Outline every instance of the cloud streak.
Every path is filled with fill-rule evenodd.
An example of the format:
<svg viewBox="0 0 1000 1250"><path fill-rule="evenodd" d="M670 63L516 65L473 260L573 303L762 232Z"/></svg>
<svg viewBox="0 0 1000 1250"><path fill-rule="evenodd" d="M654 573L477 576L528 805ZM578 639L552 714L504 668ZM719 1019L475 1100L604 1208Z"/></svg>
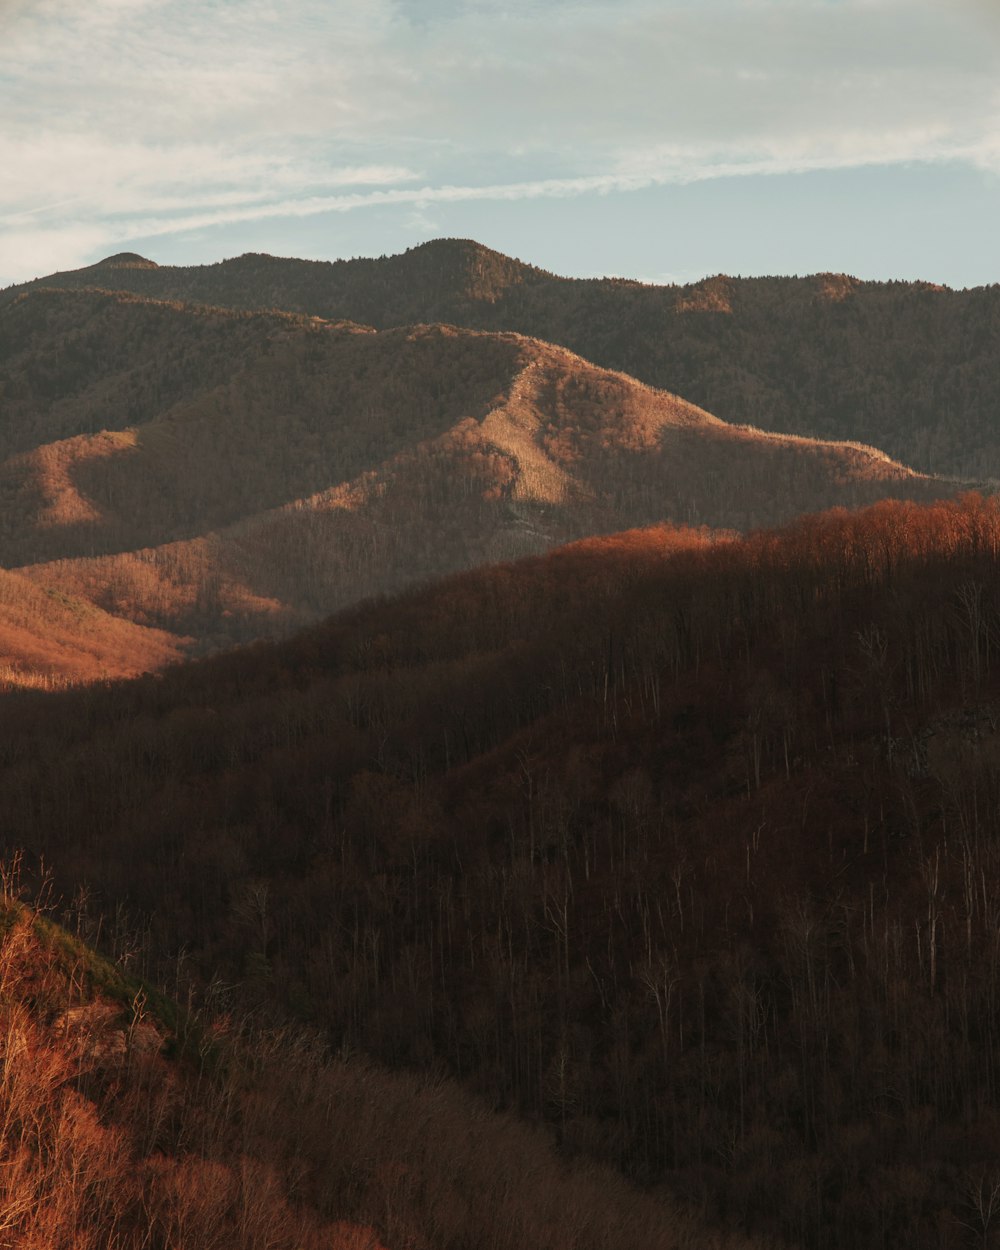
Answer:
<svg viewBox="0 0 1000 1250"><path fill-rule="evenodd" d="M1000 29L986 0L956 0L954 7L922 0L622 0L600 3L469 0L426 0L418 6L389 0L96 0L41 0L37 5L0 0L0 231L0 284L35 274L47 244L62 264L83 263L118 242L249 223L398 207L417 223L430 205L611 195L714 179L921 162L956 163L1000 173Z"/></svg>
<svg viewBox="0 0 1000 1250"><path fill-rule="evenodd" d="M854 152L837 157L776 153L754 159L707 162L699 152L697 160L667 159L662 166L569 178L544 179L482 185L441 185L291 199L270 203L142 221L126 228L118 239L145 237L274 217L300 218L327 213L346 213L371 207L408 205L423 208L434 204L526 200L544 198L570 198L581 195L629 192L665 185L685 185L713 179L747 177L843 169L882 164L902 158L896 153L910 150L905 142L900 149L888 150L880 145L865 158ZM952 148L943 149L939 159L954 159Z"/></svg>

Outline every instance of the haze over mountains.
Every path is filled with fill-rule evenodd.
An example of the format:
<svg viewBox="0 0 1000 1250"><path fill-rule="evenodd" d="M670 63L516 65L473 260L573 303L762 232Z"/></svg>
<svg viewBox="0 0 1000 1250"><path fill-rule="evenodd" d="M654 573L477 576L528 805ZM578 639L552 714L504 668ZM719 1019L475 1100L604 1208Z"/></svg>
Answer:
<svg viewBox="0 0 1000 1250"><path fill-rule="evenodd" d="M110 664L109 673L143 671L153 657L282 633L371 594L388 592L416 580L534 552L580 537L665 522L743 531L829 506L862 504L886 496L926 499L954 492L956 485L920 476L869 447L810 440L733 427L678 397L593 365L563 348L513 333L424 324L383 330L301 314L240 311L87 288L26 290L0 304L0 403L0 560L41 586L147 629L168 630L137 645L133 662ZM103 280L161 274L132 261L97 267ZM52 667L66 672L64 647Z"/></svg>

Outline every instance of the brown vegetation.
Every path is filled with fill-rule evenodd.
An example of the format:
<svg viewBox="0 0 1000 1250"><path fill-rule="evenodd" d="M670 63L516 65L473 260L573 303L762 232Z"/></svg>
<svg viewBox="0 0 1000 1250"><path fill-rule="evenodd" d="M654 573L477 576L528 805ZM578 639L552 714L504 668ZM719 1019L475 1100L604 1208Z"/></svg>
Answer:
<svg viewBox="0 0 1000 1250"><path fill-rule="evenodd" d="M5 892L0 909L0 1246L21 1250L212 1250L235 1246L258 1250L380 1250L375 1236L362 1226L321 1220L302 1200L305 1187L288 1160L267 1144L238 1064L248 1060L250 1048L229 1053L231 1068L223 1075L205 1069L210 1039L203 1037L200 1067L195 1053L177 1063L160 1054L168 1039L143 990ZM275 1093L262 1082L261 1096L269 1111L275 1112Z"/></svg>
<svg viewBox="0 0 1000 1250"><path fill-rule="evenodd" d="M866 502L892 494L927 499L955 488L920 477L870 448L774 436L729 426L676 397L586 363L564 350L520 337L427 326L380 332L275 313L238 314L91 291L39 291L0 308L0 347L8 456L0 465L0 558L49 591L71 595L131 622L194 638L202 650L287 631L360 599L464 568L542 550L566 540L667 520L739 529L786 520L805 509ZM135 655L131 671L150 667L145 655Z"/></svg>
<svg viewBox="0 0 1000 1250"><path fill-rule="evenodd" d="M348 1052L359 1049L392 1066L454 1074L496 1106L548 1123L567 1157L615 1165L645 1185L664 1186L715 1219L806 1244L953 1248L989 1242L989 1196L999 1170L997 763L1000 758L1000 505L975 498L923 508L896 502L799 521L784 530L719 541L704 533L648 533L591 542L351 610L291 642L252 648L123 685L49 695L21 693L0 700L0 821L7 837L58 863L68 894L85 879L95 891L84 925L131 910L152 971L185 962L261 1013L280 1003Z"/></svg>
<svg viewBox="0 0 1000 1250"><path fill-rule="evenodd" d="M0 690L22 685L58 685L67 681L82 681L129 676L159 668L184 656L188 639L121 619L94 606L85 598L71 596L55 586L41 587L18 573L0 570Z"/></svg>
<svg viewBox="0 0 1000 1250"><path fill-rule="evenodd" d="M995 424L1000 385L995 363L1000 322L1000 286L957 292L923 283L869 283L843 275L748 279L718 276L687 287L657 287L621 280L577 281L560 278L465 240L433 240L396 257L328 263L249 255L208 267L119 268L102 265L41 280L57 286L97 285L238 308L276 307L333 318L348 318L380 327L436 320L486 330L513 330L562 345L595 362L679 394L728 421L829 439L860 440L924 471L984 479L1000 477L1000 449Z"/></svg>
<svg viewBox="0 0 1000 1250"><path fill-rule="evenodd" d="M891 501L739 536L817 506L950 492L866 446L763 435L509 329L540 332L759 425L865 437L936 468L994 472L996 291L959 293L822 278L749 282L719 278L682 291L561 279L454 241L386 261L324 266L252 256L203 270L163 270L127 253L61 284L132 285L138 297L81 289L0 298L0 559L26 567L0 573L0 818L3 842L58 865L66 923L120 960L117 971L5 894L0 929L0 1246L194 1250L236 1245L317 1250L745 1245L703 1225L812 1246L991 1247L1000 1227L1000 914L1000 505L974 496L926 507ZM127 682L66 691L64 682L156 670L184 652L287 631L339 607L425 578L535 552L353 609L300 636ZM446 317L490 333L427 325L376 331L308 316L154 302L155 293L246 307L274 304L380 324ZM137 964L193 1009L180 1013L121 972Z"/></svg>
<svg viewBox="0 0 1000 1250"><path fill-rule="evenodd" d="M640 1244L664 1250L695 1246L753 1250L750 1242L711 1236L668 1202L636 1193L608 1169L562 1164L544 1132L517 1124L510 1116L490 1116L452 1084L387 1073L362 1059L329 1059L315 1039L300 1032L234 1025L231 1015L196 1019L171 1007L13 897L6 869L0 913L0 1246L16 1250L369 1250L493 1246L500 1250L614 1250ZM162 1020L164 1009L176 1016L172 1031Z"/></svg>

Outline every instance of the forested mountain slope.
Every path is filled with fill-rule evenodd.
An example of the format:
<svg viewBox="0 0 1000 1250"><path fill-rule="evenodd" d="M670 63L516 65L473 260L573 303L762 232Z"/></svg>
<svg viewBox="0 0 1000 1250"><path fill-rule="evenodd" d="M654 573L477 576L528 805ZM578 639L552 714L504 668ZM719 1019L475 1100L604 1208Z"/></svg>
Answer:
<svg viewBox="0 0 1000 1250"><path fill-rule="evenodd" d="M248 255L207 267L159 267L129 255L40 280L47 285L95 285L241 308L275 307L382 327L437 320L479 329L512 330L562 345L588 359L677 394L728 421L810 436L864 441L925 472L987 478L1000 477L1000 367L1000 286L958 292L921 283L871 283L836 274L746 279L719 276L686 287L659 287L617 279L573 280L558 277L465 240L436 240L394 257L326 263Z"/></svg>
<svg viewBox="0 0 1000 1250"><path fill-rule="evenodd" d="M131 622L192 638L203 648L282 632L364 597L452 571L547 548L570 539L665 521L742 530L791 518L804 510L894 496L926 499L955 491L954 485L924 478L867 447L767 435L730 426L679 398L595 366L563 349L521 336L424 325L382 331L295 315L234 312L96 291L34 290L0 308L0 443L0 560L48 590L82 598Z"/></svg>
<svg viewBox="0 0 1000 1250"><path fill-rule="evenodd" d="M313 1032L272 1026L222 1007L217 996L195 1010L178 962L174 986L188 1001L185 1009L123 969L135 962L137 950L120 924L115 927L110 960L98 956L78 935L91 923L82 892L72 913L74 935L16 897L16 864L4 863L0 915L0 1244L21 1250L406 1250L416 1246L495 1247L499 1250L624 1250L639 1243L661 1250L765 1250L765 1242L715 1235L673 1203L636 1192L607 1168L562 1163L546 1134L486 1110L451 1083L389 1072L358 1056L331 1058Z"/></svg>
<svg viewBox="0 0 1000 1250"><path fill-rule="evenodd" d="M359 1048L392 1065L454 1074L496 1105L548 1122L568 1156L601 1160L696 1204L714 1219L814 1247L955 1248L986 1243L1000 1162L998 762L1000 758L1000 506L974 498L926 507L886 501L856 515L840 511L739 540L657 529L584 543L353 609L293 640L235 652L124 685L0 699L0 829L58 867L67 897L87 881L95 918L127 907L163 970L183 960L260 1010L278 1000L348 1053Z"/></svg>
<svg viewBox="0 0 1000 1250"><path fill-rule="evenodd" d="M293 1250L378 1250L378 1240L370 1228L322 1219L309 1199L312 1175L304 1185L305 1159L282 1155L289 1142L277 1116L265 1129L258 1116L265 1107L274 1115L277 1091L267 1087L266 1049L260 1046L257 1071L223 1038L200 1030L198 1023L16 897L10 864L4 864L0 921L0 1244L25 1250L182 1250L207 1250L225 1245Z"/></svg>

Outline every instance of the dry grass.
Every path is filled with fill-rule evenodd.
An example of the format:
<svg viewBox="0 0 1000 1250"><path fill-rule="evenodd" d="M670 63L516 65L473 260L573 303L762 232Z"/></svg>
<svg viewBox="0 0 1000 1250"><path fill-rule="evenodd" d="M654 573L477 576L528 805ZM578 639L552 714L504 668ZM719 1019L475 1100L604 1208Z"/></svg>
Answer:
<svg viewBox="0 0 1000 1250"><path fill-rule="evenodd" d="M43 587L21 574L0 569L0 689L14 687L53 688L66 683L127 676L154 669L180 659L185 654L185 639L112 616L81 597L71 595L57 587Z"/></svg>
<svg viewBox="0 0 1000 1250"><path fill-rule="evenodd" d="M237 1245L253 1250L382 1250L374 1231L347 1220L328 1221L293 1199L281 1163L264 1160L236 1144L238 1113L231 1110L233 1093L195 1081L194 1073L164 1059L159 1052L167 1039L164 1027L147 1011L141 990L128 1005L101 996L90 974L103 966L76 943L46 925L6 891L0 911L0 1247L11 1250L218 1250ZM103 974L121 990L123 982L106 966Z"/></svg>

